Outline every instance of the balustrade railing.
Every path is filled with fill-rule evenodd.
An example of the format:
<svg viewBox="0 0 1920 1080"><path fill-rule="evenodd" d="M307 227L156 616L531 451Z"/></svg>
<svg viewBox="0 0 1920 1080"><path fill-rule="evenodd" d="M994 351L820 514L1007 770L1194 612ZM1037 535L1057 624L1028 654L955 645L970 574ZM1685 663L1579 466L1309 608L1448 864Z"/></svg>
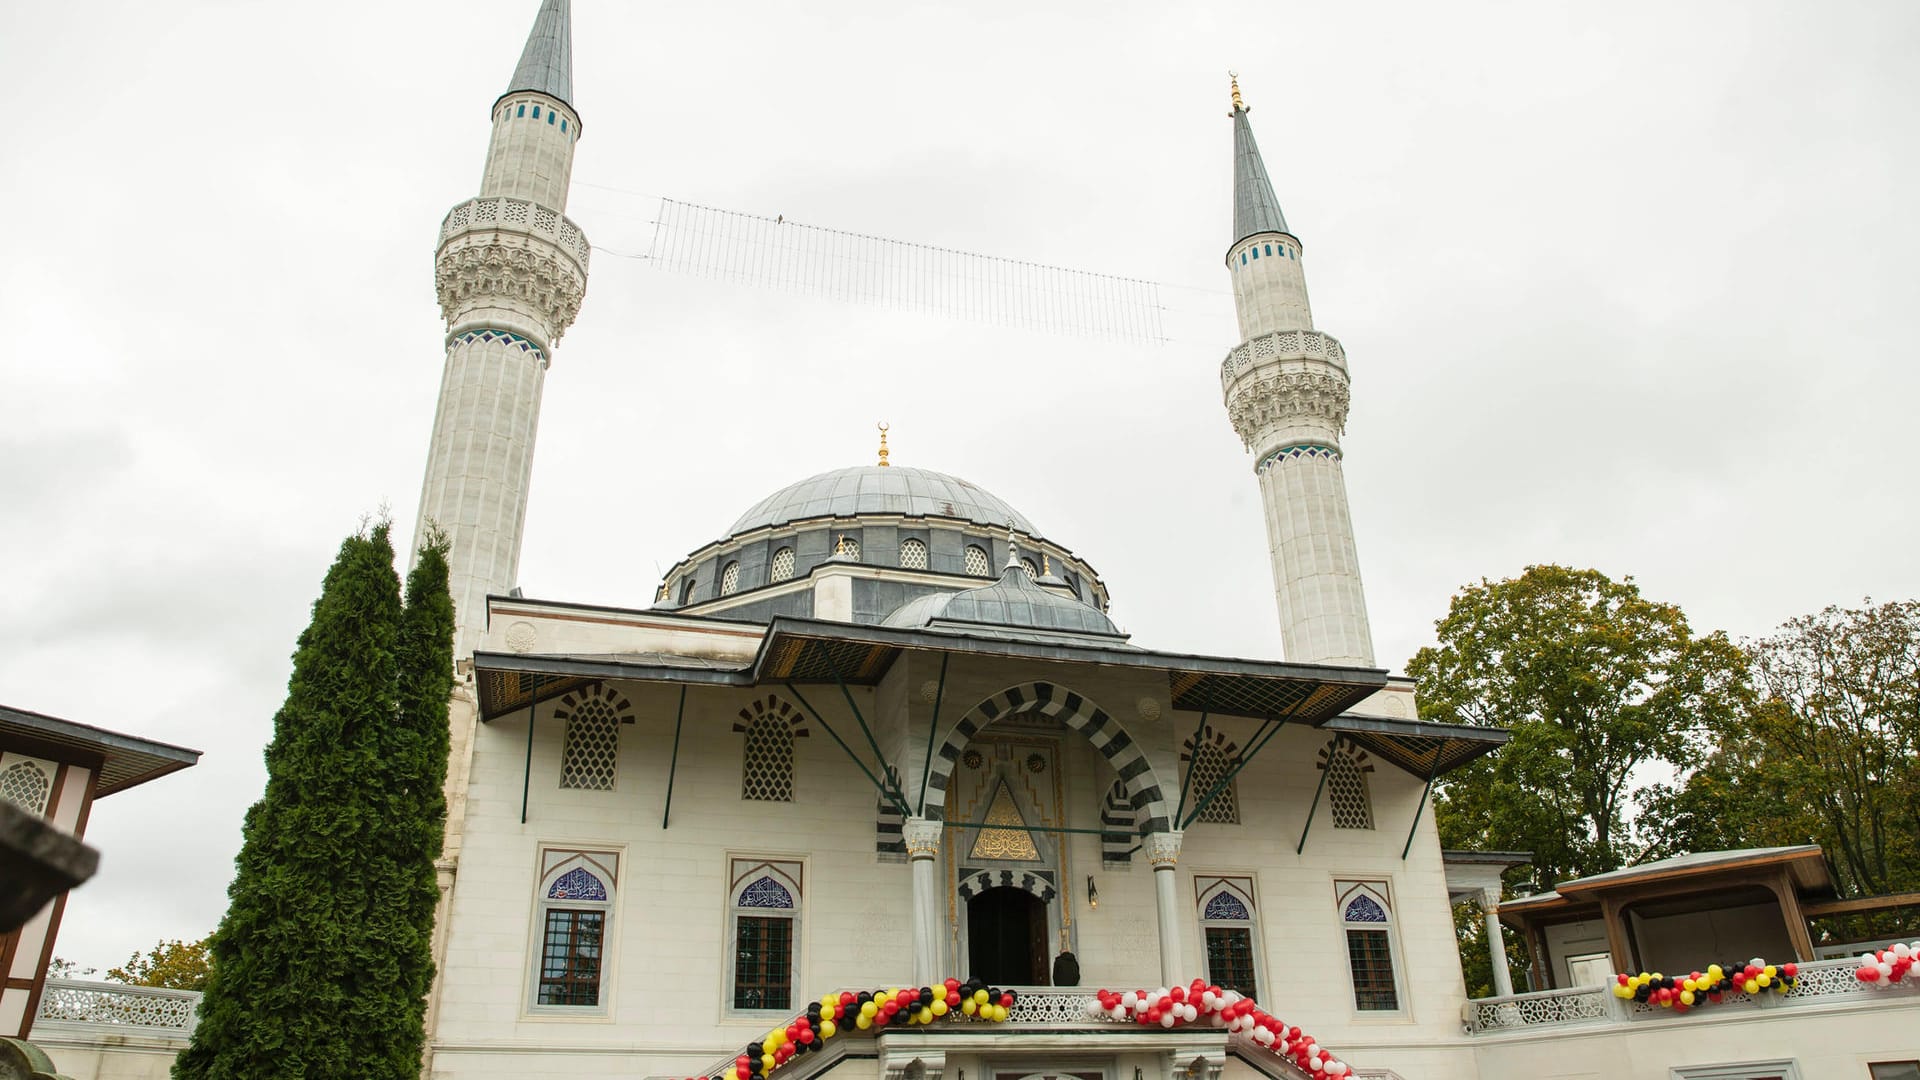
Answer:
<svg viewBox="0 0 1920 1080"><path fill-rule="evenodd" d="M1616 1016L1612 991L1603 986L1595 986L1479 999L1468 1002L1465 1028L1470 1034L1551 1026L1611 1019Z"/></svg>
<svg viewBox="0 0 1920 1080"><path fill-rule="evenodd" d="M48 978L35 1017L34 1030L83 1025L89 1029L110 1028L123 1033L184 1037L191 1033L197 1019L197 1011L202 995L198 992L103 982Z"/></svg>
<svg viewBox="0 0 1920 1080"><path fill-rule="evenodd" d="M584 271L590 262L591 247L582 230L562 213L528 200L501 196L474 198L457 205L445 216L440 232L441 243L459 233L480 229L499 229L530 233L549 239L573 256Z"/></svg>

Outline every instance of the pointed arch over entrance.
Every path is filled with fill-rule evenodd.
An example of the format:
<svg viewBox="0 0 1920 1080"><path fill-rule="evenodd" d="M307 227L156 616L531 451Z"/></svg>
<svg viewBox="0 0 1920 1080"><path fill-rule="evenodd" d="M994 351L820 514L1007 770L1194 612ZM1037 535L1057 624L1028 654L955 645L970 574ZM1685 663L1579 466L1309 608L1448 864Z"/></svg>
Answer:
<svg viewBox="0 0 1920 1080"><path fill-rule="evenodd" d="M1083 735L1117 772L1128 793L1132 806L1140 812L1145 832L1171 831L1172 826L1159 779L1138 744L1117 720L1076 692L1043 680L1013 686L986 699L965 714L947 734L936 755L927 782L926 816L936 820L944 818L945 794L960 754L982 727L1003 716L1031 712L1058 720Z"/></svg>

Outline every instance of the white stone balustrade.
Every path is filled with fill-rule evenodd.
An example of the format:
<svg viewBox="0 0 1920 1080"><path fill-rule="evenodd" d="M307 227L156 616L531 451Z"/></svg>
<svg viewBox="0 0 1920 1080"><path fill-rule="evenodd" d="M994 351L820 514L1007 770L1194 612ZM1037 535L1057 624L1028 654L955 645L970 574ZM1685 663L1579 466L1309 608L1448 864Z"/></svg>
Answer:
<svg viewBox="0 0 1920 1080"><path fill-rule="evenodd" d="M528 200L501 196L474 198L453 207L443 220L438 240L443 246L449 238L464 232L497 230L526 233L550 240L576 261L583 277L589 267L591 247L582 230L562 213Z"/></svg>
<svg viewBox="0 0 1920 1080"><path fill-rule="evenodd" d="M118 1033L184 1037L190 1034L197 1020L197 1012L202 995L198 992L114 983L48 978L35 1016L34 1030L67 1029L110 1030Z"/></svg>

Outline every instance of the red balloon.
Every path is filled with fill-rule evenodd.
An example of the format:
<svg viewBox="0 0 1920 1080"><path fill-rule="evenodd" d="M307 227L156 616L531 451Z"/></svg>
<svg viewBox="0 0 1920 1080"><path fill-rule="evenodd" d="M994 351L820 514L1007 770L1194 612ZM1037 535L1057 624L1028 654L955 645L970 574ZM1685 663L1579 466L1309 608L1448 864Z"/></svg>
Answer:
<svg viewBox="0 0 1920 1080"><path fill-rule="evenodd" d="M957 990L948 992L946 997L947 1003L950 1008L958 1008L961 1003L961 997Z"/></svg>
<svg viewBox="0 0 1920 1080"><path fill-rule="evenodd" d="M1184 988L1176 985L1169 990L1167 996L1173 1001L1177 1003L1184 1003L1186 993Z"/></svg>
<svg viewBox="0 0 1920 1080"><path fill-rule="evenodd" d="M944 981L943 985L950 991L957 991L960 985L960 981L956 978L950 977Z"/></svg>
<svg viewBox="0 0 1920 1080"><path fill-rule="evenodd" d="M1004 1007L1013 1007L1015 999L1013 992L1003 992L998 1003Z"/></svg>
<svg viewBox="0 0 1920 1080"><path fill-rule="evenodd" d="M875 1027L886 1027L894 1014L884 1009L883 1009L876 1013L872 1021Z"/></svg>
<svg viewBox="0 0 1920 1080"><path fill-rule="evenodd" d="M789 1041L797 1040L800 1030L799 1026L796 1022L795 1024L789 1024L785 1030L785 1033Z"/></svg>
<svg viewBox="0 0 1920 1080"><path fill-rule="evenodd" d="M800 1044L809 1044L813 1042L815 1038L814 1032L810 1029L804 1029L800 1032L799 1039Z"/></svg>
<svg viewBox="0 0 1920 1080"><path fill-rule="evenodd" d="M1796 978L1798 969L1796 963L1788 962L1779 969L1788 978Z"/></svg>
<svg viewBox="0 0 1920 1080"><path fill-rule="evenodd" d="M743 1066L750 1066L753 1060L747 1055L743 1054L736 1057L736 1065Z"/></svg>

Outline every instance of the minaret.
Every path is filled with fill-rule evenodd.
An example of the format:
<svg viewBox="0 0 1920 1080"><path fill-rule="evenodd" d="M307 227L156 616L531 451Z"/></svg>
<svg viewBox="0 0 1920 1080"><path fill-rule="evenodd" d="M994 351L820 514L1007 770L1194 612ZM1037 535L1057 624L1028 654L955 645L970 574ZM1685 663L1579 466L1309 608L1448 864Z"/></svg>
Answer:
<svg viewBox="0 0 1920 1080"><path fill-rule="evenodd" d="M1255 462L1268 531L1285 658L1295 662L1374 666L1373 651L1343 476L1340 440L1349 405L1349 380L1344 352L1337 340L1314 329L1301 261L1301 245L1285 223L1254 138L1235 78L1230 116L1234 127L1234 238L1227 255L1242 342L1222 364L1223 393L1230 420Z"/></svg>
<svg viewBox="0 0 1920 1080"><path fill-rule="evenodd" d="M580 120L572 105L569 0L544 0L506 92L493 105L491 139L478 197L456 205L441 223L434 278L447 329L445 366L420 502L419 529L434 522L451 537L451 585L458 630L454 655L468 656L485 624L485 597L515 586L544 377L555 344L576 316L586 287L590 248L581 230L564 215Z"/></svg>

